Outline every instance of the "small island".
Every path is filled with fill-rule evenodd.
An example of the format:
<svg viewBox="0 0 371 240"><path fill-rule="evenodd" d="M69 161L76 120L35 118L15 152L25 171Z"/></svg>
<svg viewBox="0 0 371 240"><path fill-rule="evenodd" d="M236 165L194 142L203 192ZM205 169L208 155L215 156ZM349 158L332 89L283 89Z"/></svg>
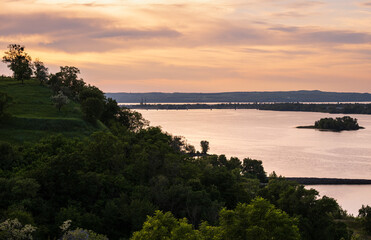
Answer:
<svg viewBox="0 0 371 240"><path fill-rule="evenodd" d="M332 131L354 130L364 129L362 128L364 127L359 126L356 118L352 118L348 116L345 116L341 118L340 117L333 119L335 118L323 118L315 122L313 126L299 126L296 128L307 128L323 130Z"/></svg>

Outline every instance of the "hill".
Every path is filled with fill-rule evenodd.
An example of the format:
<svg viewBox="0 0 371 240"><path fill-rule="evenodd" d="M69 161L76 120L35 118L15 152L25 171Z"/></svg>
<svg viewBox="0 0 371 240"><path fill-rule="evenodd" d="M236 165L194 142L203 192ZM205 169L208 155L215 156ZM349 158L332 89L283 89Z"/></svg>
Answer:
<svg viewBox="0 0 371 240"><path fill-rule="evenodd" d="M31 79L23 85L11 79L2 79L0 89L14 98L10 111L14 117L2 126L0 140L19 142L26 140L35 141L30 144L19 145L0 142L0 213L0 223L7 224L11 221L19 221L22 225L30 224L36 228L33 239L56 239L63 234L63 239L82 234L89 239L154 239L147 236L157 236L162 239L182 239L181 234L190 239L263 239L245 235L257 228L264 238L283 240L351 239L352 234L344 223L337 221L342 217L340 208L334 199L319 196L317 191L273 175L269 181L261 161L246 158L241 161L237 158L228 159L223 155L196 154L194 146L189 146L183 138L165 133L158 127L143 127L145 122L141 115L118 107L116 102L106 98L107 116L98 119L109 119L107 126L111 131L97 132L85 138L73 138L62 136L53 136L37 141L40 137L57 133L81 137L99 128L88 124L83 119L80 105L72 102L59 112L50 101L51 91ZM81 100L87 89L89 94L97 93L98 89L88 85L79 95ZM0 230L0 239L10 239L12 230ZM74 227L61 233L59 226L67 226L72 221ZM95 232L105 235L98 238ZM152 222L159 226L152 227ZM327 224L310 224L319 222ZM161 231L169 227L169 231Z"/></svg>
<svg viewBox="0 0 371 240"><path fill-rule="evenodd" d="M49 135L61 133L66 136L75 137L81 137L89 135L93 132L107 128L100 122L95 126L83 120L80 105L72 101L62 108L60 112L53 104L51 100L52 93L49 88L40 85L38 81L33 79L25 81L24 86L18 81L11 78L3 78L0 79L0 92L5 93L12 99L11 104L7 112L11 114L11 118L0 124L0 140L19 143L26 141L35 141Z"/></svg>
<svg viewBox="0 0 371 240"><path fill-rule="evenodd" d="M115 93L107 93L106 96L114 99L120 103L138 103L142 102L151 103L170 103L193 102L366 102L371 101L371 94L367 93L353 93L333 92L311 91L281 91L279 92L232 92L210 93L163 93L159 92L145 93L127 93L123 92Z"/></svg>

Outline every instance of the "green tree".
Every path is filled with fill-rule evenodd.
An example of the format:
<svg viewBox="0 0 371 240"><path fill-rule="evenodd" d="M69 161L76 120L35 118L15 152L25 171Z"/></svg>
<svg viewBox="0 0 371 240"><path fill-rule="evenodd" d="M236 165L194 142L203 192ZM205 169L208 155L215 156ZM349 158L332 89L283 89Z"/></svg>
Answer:
<svg viewBox="0 0 371 240"><path fill-rule="evenodd" d="M91 230L81 229L83 228L78 228L71 230L70 228L71 224L71 220L66 220L60 227L61 231L62 229L63 234L60 240L107 240L109 239L105 236L101 234L98 234Z"/></svg>
<svg viewBox="0 0 371 240"><path fill-rule="evenodd" d="M242 169L242 174L247 177L250 178L255 178L259 179L260 182L267 182L267 177L262 164L262 161L250 159L251 158L246 158L243 160Z"/></svg>
<svg viewBox="0 0 371 240"><path fill-rule="evenodd" d="M137 132L142 129L148 126L150 122L143 118L141 113L134 111L131 110L127 108L122 107L119 112L117 116L117 124L120 126L124 127L129 130L135 132Z"/></svg>
<svg viewBox="0 0 371 240"><path fill-rule="evenodd" d="M278 208L283 210L291 216L296 216L299 220L298 225L302 239L305 240L340 240L341 238L350 239L351 234L350 234L345 225L337 224L334 218L340 214L340 210L339 206L334 199L326 197L319 198L317 190L311 189L306 189L304 186L292 181L288 181L281 177L270 179L267 186L261 189L259 195L267 199Z"/></svg>
<svg viewBox="0 0 371 240"><path fill-rule="evenodd" d="M54 92L56 93L60 91L64 91L62 92L71 99L73 99L78 100L80 92L84 89L85 83L83 80L78 78L78 74L80 74L80 70L78 68L71 66L63 66L65 67L60 67L60 71L55 74L51 74L49 80L49 84Z"/></svg>
<svg viewBox="0 0 371 240"><path fill-rule="evenodd" d="M60 78L64 86L71 90L73 97L77 97L82 90L84 89L85 83L83 80L78 78L78 74L80 74L80 70L78 68L71 66L63 66L65 67L60 67L60 72L56 73L56 75Z"/></svg>
<svg viewBox="0 0 371 240"><path fill-rule="evenodd" d="M154 217L148 217L141 230L133 234L132 240L147 240L178 239L225 240L243 240L247 239L262 240L296 240L300 239L299 229L296 225L296 219L290 217L284 212L276 208L266 200L261 198L256 198L249 204L240 204L233 210L222 209L219 214L219 218L220 225L216 226L211 226L206 222L201 223L199 230L195 230L192 225L188 223L186 219L177 219L169 212L156 211Z"/></svg>
<svg viewBox="0 0 371 240"><path fill-rule="evenodd" d="M101 116L101 121L108 126L109 126L114 122L117 120L117 116L118 116L121 110L120 106L118 106L117 101L111 98L107 98L104 103L104 108L103 112Z"/></svg>
<svg viewBox="0 0 371 240"><path fill-rule="evenodd" d="M97 87L88 85L89 86L84 86L79 94L79 101L82 102L89 98L96 98L102 101L106 100L105 99L104 93L99 89Z"/></svg>
<svg viewBox="0 0 371 240"><path fill-rule="evenodd" d="M139 231L134 233L131 240L192 240L196 240L200 239L200 233L194 229L192 225L188 223L186 219L176 219L171 212L164 213L161 211L156 211L154 217L148 216L147 221L143 224L143 228Z"/></svg>
<svg viewBox="0 0 371 240"><path fill-rule="evenodd" d="M209 149L209 142L205 140L201 141L200 143L202 151L202 154L206 155Z"/></svg>
<svg viewBox="0 0 371 240"><path fill-rule="evenodd" d="M49 73L48 72L48 68L46 67L45 66L43 62L42 62L38 59L37 58L34 62L35 71L34 72L35 77L39 80L40 84L41 85L45 84L48 80Z"/></svg>
<svg viewBox="0 0 371 240"><path fill-rule="evenodd" d="M86 99L81 103L81 107L83 114L84 112L84 117L87 121L92 122L96 122L94 121L99 120L102 114L104 109L104 105L102 101L101 100L97 98L90 97Z"/></svg>
<svg viewBox="0 0 371 240"><path fill-rule="evenodd" d="M262 198L256 198L249 204L238 204L234 210L223 209L220 213L220 226L224 235L224 239L243 240L247 239L262 240L295 240L300 239L299 229L296 224L296 219L292 218L287 214L281 210L276 208L266 200Z"/></svg>
<svg viewBox="0 0 371 240"><path fill-rule="evenodd" d="M57 95L52 96L51 98L54 104L58 109L59 112L63 106L69 103L69 101L68 97L64 95L62 91L59 91Z"/></svg>
<svg viewBox="0 0 371 240"><path fill-rule="evenodd" d="M371 207L367 205L367 206L362 205L362 207L363 208L359 209L359 217L361 218L364 229L368 234L371 234Z"/></svg>
<svg viewBox="0 0 371 240"><path fill-rule="evenodd" d="M15 79L21 81L23 85L24 84L24 80L30 78L32 74L32 61L30 56L24 51L26 47L15 44L11 44L8 46L9 50L5 52L5 56L3 56L3 62L7 64L9 68L13 71L13 75Z"/></svg>
<svg viewBox="0 0 371 240"><path fill-rule="evenodd" d="M19 219L8 219L1 223L0 224L0 237L1 239L14 240L30 240L34 239L32 235L35 230L36 232L36 228L31 225L27 224L24 226L17 220Z"/></svg>

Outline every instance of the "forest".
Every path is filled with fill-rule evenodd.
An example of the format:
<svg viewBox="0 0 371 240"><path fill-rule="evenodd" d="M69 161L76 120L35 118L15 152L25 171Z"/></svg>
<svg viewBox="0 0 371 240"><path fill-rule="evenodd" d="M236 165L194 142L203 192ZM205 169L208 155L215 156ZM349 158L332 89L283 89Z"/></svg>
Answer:
<svg viewBox="0 0 371 240"><path fill-rule="evenodd" d="M80 72L77 67L63 66L56 74L51 74L41 61L32 62L22 45L10 45L3 59L14 73L13 77L3 77L0 81L0 131L8 133L0 136L0 239L199 239L226 239L285 240L294 239L313 240L368 239L362 237L371 230L371 207L363 206L357 219L348 216L332 198L319 196L316 190L307 188L293 181L289 181L273 172L268 177L261 161L249 158L241 159L208 153L209 142L201 141L201 151L196 151L196 147L188 144L183 137L170 135L158 127L153 127L137 112L119 107L116 101L107 97L97 87L89 85L78 76ZM31 95L27 104L36 104L29 113L25 111L32 105L23 105L20 95ZM22 113L17 112L17 107L27 106ZM362 229L349 225L350 220Z"/></svg>

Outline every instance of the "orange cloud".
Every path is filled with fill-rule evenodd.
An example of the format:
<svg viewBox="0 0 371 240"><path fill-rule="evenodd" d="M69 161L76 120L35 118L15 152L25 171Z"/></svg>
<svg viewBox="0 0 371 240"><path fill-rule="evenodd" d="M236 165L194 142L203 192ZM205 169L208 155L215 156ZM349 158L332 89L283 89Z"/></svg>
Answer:
<svg viewBox="0 0 371 240"><path fill-rule="evenodd" d="M155 0L122 1L116 0L77 1L61 0L29 0L3 1L0 15L0 48L4 51L9 43L18 43L26 45L26 49L34 58L38 57L56 71L59 65L74 65L80 68L86 81L97 85L105 91L232 91L312 89L346 91L371 91L371 87L368 81L370 75L371 33L369 27L371 16L364 11L370 3L366 0L361 4L353 0L344 2L296 0L292 1L254 0L188 0L161 1ZM3 65L0 71L6 72Z"/></svg>

